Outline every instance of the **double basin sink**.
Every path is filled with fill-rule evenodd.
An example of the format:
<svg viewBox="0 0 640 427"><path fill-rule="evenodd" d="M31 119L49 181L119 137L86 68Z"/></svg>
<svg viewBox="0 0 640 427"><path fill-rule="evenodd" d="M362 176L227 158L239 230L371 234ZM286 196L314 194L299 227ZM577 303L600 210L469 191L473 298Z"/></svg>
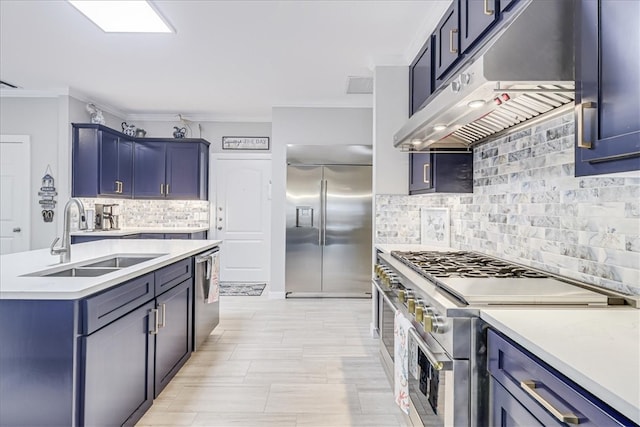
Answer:
<svg viewBox="0 0 640 427"><path fill-rule="evenodd" d="M115 256L108 258L89 260L81 264L66 268L61 270L57 267L54 269L50 269L26 275L28 276L45 277L95 277L110 273L154 259L165 254L128 254Z"/></svg>

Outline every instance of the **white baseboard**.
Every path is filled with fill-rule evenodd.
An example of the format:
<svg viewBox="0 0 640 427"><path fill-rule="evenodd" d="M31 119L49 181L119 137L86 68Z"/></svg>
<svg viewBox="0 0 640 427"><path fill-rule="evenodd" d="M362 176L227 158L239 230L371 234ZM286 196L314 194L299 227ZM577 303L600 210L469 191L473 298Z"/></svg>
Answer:
<svg viewBox="0 0 640 427"><path fill-rule="evenodd" d="M286 293L284 292L276 292L270 291L268 297L270 299L285 299L286 297Z"/></svg>

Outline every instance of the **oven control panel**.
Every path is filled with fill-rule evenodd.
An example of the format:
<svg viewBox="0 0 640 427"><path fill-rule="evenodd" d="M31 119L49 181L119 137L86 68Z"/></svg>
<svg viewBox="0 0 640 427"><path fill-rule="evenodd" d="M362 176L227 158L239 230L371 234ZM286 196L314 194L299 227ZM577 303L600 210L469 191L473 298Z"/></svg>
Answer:
<svg viewBox="0 0 640 427"><path fill-rule="evenodd" d="M436 309L428 296L419 289L406 286L412 283L392 267L380 260L374 267L374 277L379 283L383 285L383 289L386 293L395 295L397 304L404 306L414 322L414 326L421 332L432 334L441 334L448 331L448 323L443 315ZM416 322L419 326L415 326Z"/></svg>

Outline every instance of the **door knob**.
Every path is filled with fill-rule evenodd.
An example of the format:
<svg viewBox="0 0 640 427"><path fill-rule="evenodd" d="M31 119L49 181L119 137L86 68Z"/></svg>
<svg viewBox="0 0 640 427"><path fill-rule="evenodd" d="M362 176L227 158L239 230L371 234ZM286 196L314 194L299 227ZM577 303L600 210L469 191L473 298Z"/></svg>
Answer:
<svg viewBox="0 0 640 427"><path fill-rule="evenodd" d="M220 226L216 228L219 230L222 230L222 227Z"/></svg>
<svg viewBox="0 0 640 427"><path fill-rule="evenodd" d="M16 227L15 229L14 227L12 231L15 232L21 232L21 228L20 227Z"/></svg>

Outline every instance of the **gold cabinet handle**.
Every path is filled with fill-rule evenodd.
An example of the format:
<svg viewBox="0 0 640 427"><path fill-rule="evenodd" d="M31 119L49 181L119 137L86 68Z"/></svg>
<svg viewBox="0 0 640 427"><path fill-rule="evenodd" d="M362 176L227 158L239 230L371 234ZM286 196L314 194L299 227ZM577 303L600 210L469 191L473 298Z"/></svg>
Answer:
<svg viewBox="0 0 640 427"><path fill-rule="evenodd" d="M490 9L489 6L489 1L491 0L484 0L484 14L489 16L494 14L494 10Z"/></svg>
<svg viewBox="0 0 640 427"><path fill-rule="evenodd" d="M430 183L429 170L430 165L429 163L425 163L423 167L423 181L425 184L429 184Z"/></svg>
<svg viewBox="0 0 640 427"><path fill-rule="evenodd" d="M536 382L532 380L522 380L520 383L521 388L530 396L540 404L557 419L562 422L572 424L579 424L579 418L575 414L571 413L562 413L543 397L536 391Z"/></svg>
<svg viewBox="0 0 640 427"><path fill-rule="evenodd" d="M457 47L455 46L454 45L454 34L456 34L458 33L458 29L456 28L454 28L450 30L450 53L457 53L458 51Z"/></svg>
<svg viewBox="0 0 640 427"><path fill-rule="evenodd" d="M592 140L586 141L584 138L584 125L585 127L584 118L584 109L596 109L596 103L592 102L585 102L576 106L577 110L577 147L585 149L592 149Z"/></svg>

